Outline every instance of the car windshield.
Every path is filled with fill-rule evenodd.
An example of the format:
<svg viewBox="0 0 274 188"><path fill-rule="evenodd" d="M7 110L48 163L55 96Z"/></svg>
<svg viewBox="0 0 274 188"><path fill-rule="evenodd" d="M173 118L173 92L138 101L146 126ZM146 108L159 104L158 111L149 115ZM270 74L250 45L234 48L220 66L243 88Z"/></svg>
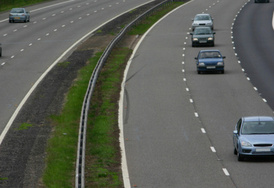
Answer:
<svg viewBox="0 0 274 188"><path fill-rule="evenodd" d="M204 20L210 20L210 17L207 15L199 15L194 18L195 21Z"/></svg>
<svg viewBox="0 0 274 188"><path fill-rule="evenodd" d="M199 56L200 59L209 58L221 58L222 57L220 53L217 51L211 51L209 52L201 52Z"/></svg>
<svg viewBox="0 0 274 188"><path fill-rule="evenodd" d="M12 8L11 13L24 13L24 10L22 9L13 9Z"/></svg>
<svg viewBox="0 0 274 188"><path fill-rule="evenodd" d="M242 134L274 134L274 121L247 121L249 122L244 122L242 126Z"/></svg>
<svg viewBox="0 0 274 188"><path fill-rule="evenodd" d="M210 28L199 28L197 27L194 32L194 35L202 35L211 34L211 32Z"/></svg>

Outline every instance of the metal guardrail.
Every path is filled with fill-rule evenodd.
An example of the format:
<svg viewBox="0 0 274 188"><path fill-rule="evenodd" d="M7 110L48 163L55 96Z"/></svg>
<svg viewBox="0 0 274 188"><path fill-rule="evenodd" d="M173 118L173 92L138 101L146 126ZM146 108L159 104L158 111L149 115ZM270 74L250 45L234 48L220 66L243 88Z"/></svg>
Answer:
<svg viewBox="0 0 274 188"><path fill-rule="evenodd" d="M86 93L83 101L81 114L79 130L78 142L77 157L76 166L75 187L78 188L84 188L85 184L85 157L86 135L86 130L88 114L89 107L92 94L98 77L101 70L112 50L124 36L129 29L135 24L143 18L149 15L150 14L159 7L165 5L170 2L177 1L175 0L165 0L148 10L144 13L138 17L129 24L122 30L119 33L110 43L107 47L98 61L90 79Z"/></svg>

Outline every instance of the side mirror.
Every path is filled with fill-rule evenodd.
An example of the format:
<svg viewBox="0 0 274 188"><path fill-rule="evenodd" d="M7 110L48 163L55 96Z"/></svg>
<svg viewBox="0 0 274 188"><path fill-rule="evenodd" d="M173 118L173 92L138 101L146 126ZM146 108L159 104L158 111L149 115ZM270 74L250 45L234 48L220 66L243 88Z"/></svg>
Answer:
<svg viewBox="0 0 274 188"><path fill-rule="evenodd" d="M238 134L238 132L239 131L235 130L234 129L233 134Z"/></svg>
<svg viewBox="0 0 274 188"><path fill-rule="evenodd" d="M213 32L213 34L216 34L216 32Z"/></svg>
<svg viewBox="0 0 274 188"><path fill-rule="evenodd" d="M222 56L223 59L227 58L225 57L227 56Z"/></svg>
<svg viewBox="0 0 274 188"><path fill-rule="evenodd" d="M193 35L193 32L188 33L191 35Z"/></svg>
<svg viewBox="0 0 274 188"><path fill-rule="evenodd" d="M199 58L196 57L193 59L197 60Z"/></svg>

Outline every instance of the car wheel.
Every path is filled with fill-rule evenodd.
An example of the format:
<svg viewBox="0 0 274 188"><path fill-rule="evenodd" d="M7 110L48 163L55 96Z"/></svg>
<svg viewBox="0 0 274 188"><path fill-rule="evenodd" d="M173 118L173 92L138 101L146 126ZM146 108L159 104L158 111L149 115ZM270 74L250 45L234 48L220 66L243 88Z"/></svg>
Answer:
<svg viewBox="0 0 274 188"><path fill-rule="evenodd" d="M234 155L237 155L237 151L235 147L234 150Z"/></svg>
<svg viewBox="0 0 274 188"><path fill-rule="evenodd" d="M244 156L242 154L238 153L237 154L238 161L244 161Z"/></svg>
<svg viewBox="0 0 274 188"><path fill-rule="evenodd" d="M196 46L193 42L192 45L192 47L195 47Z"/></svg>
<svg viewBox="0 0 274 188"><path fill-rule="evenodd" d="M222 69L221 74L224 74L224 70L223 71Z"/></svg>
<svg viewBox="0 0 274 188"><path fill-rule="evenodd" d="M12 23L11 19L10 21L9 19L9 23Z"/></svg>
<svg viewBox="0 0 274 188"><path fill-rule="evenodd" d="M197 71L198 74L201 74L201 71Z"/></svg>

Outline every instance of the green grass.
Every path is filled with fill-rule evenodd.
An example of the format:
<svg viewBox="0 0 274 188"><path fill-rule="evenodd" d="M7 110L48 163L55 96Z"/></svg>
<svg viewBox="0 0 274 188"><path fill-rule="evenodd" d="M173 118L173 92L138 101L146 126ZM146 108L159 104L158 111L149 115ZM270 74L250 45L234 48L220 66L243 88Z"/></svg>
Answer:
<svg viewBox="0 0 274 188"><path fill-rule="evenodd" d="M179 6L183 4L183 2L172 2L174 3L170 3L169 6L165 6L158 8L160 9L156 11L138 24L132 28L130 32L128 33L131 35L141 35L145 33L149 28L161 18L169 12Z"/></svg>
<svg viewBox="0 0 274 188"><path fill-rule="evenodd" d="M127 59L131 53L131 50L127 48L116 48L112 53L108 62L103 69L97 82L96 89L92 97L89 115L87 137L86 164L86 187L122 187L120 165L119 130L118 131L117 105L120 89L120 84L122 80L122 76ZM51 116L54 126L54 130L51 137L48 142L46 162L46 167L42 178L45 186L52 188L59 188L74 187L75 175L75 166L78 137L79 121L83 100L88 84L90 77L95 66L102 53L98 53L95 57L91 58L87 66L80 70L77 78L67 95L66 102L60 115ZM130 34L135 35L140 35L144 33L160 18L174 8L182 4L182 2L175 2L162 8L154 13L131 30ZM49 0L1 0L0 7L0 11L4 11L9 10L14 7L24 7L36 3L48 1ZM17 130L25 130L33 125L24 122ZM65 68L69 66L69 62L64 62L57 65ZM0 177L0 180L5 180L5 177ZM97 32L101 32L99 29Z"/></svg>
<svg viewBox="0 0 274 188"><path fill-rule="evenodd" d="M26 123L22 123L17 130L24 130L29 129L27 128L34 126L32 124Z"/></svg>
<svg viewBox="0 0 274 188"><path fill-rule="evenodd" d="M92 101L87 132L87 145L86 156L90 161L86 163L86 183L88 187L98 187L102 188L107 187L121 187L122 183L118 177L122 175L117 170L120 166L120 159L116 157L121 155L118 153L120 152L119 148L117 118L118 120L117 111L117 103L119 96L120 86L122 79L123 72L128 56L131 54L132 50L125 48L116 48L112 53L112 54L100 76L98 83L99 83L93 96L94 100Z"/></svg>
<svg viewBox="0 0 274 188"><path fill-rule="evenodd" d="M0 5L0 11L4 11L9 10L12 8L19 7L24 7L34 4L42 2L51 1L49 0L1 0Z"/></svg>
<svg viewBox="0 0 274 188"><path fill-rule="evenodd" d="M90 78L93 70L96 64L102 53L98 53L95 57L90 59L89 64L80 70L77 80L71 88L67 96L67 101L62 111L61 115L51 117L55 125L54 130L52 137L49 141L47 149L46 168L44 173L43 180L44 184L48 187L63 187L72 187L74 183L75 171L75 166L78 137L79 121L83 101Z"/></svg>

